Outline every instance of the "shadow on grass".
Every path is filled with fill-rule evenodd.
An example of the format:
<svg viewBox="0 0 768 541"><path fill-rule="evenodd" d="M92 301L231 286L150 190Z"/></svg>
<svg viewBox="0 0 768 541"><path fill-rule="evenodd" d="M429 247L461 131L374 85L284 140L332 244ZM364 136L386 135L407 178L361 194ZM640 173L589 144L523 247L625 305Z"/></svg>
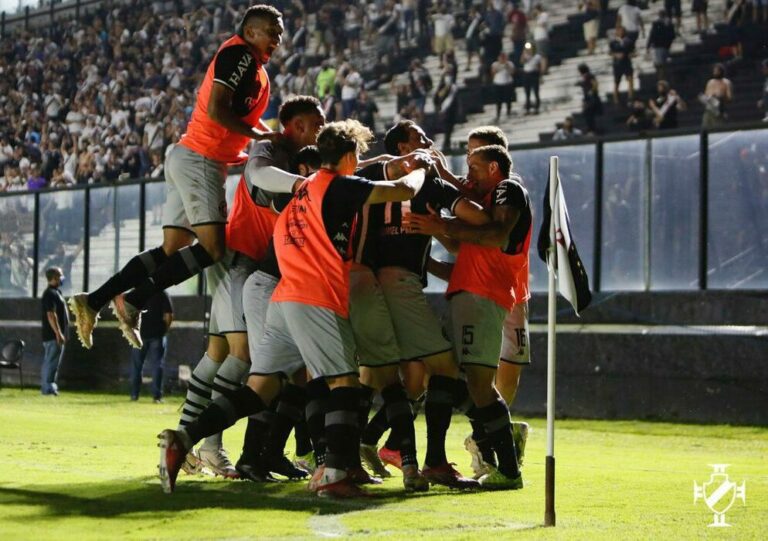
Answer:
<svg viewBox="0 0 768 541"><path fill-rule="evenodd" d="M406 498L416 501L434 496L457 495L462 493L437 490L422 494L405 494L404 490L387 487L377 487L370 490L371 498L351 500L332 500L322 499L306 490L306 483L286 482L280 483L258 484L245 481L213 482L207 480L181 479L172 495L163 494L158 483L150 483L154 478L148 477L125 483L94 483L71 485L36 485L25 487L11 487L0 485L0 505L21 505L38 507L39 518L59 518L72 516L102 518L125 516L141 513L158 513L200 509L259 510L303 511L321 515L327 515L375 508L385 504L402 501ZM26 515L18 520L28 521L30 516Z"/></svg>

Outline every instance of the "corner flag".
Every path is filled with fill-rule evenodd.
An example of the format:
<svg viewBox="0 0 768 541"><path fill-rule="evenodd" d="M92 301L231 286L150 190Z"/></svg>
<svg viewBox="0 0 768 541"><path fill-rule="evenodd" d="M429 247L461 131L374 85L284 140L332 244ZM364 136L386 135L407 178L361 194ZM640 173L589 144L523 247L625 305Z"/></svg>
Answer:
<svg viewBox="0 0 768 541"><path fill-rule="evenodd" d="M569 218L559 175L559 158L553 155L550 159L549 177L544 200L544 218L538 241L539 256L548 264L548 326L547 369L547 436L545 466L545 526L556 526L555 502L555 465L554 442L556 354L556 277L560 293L572 304L577 313L587 307L591 300L587 275L579 257L571 234Z"/></svg>
<svg viewBox="0 0 768 541"><path fill-rule="evenodd" d="M550 221L553 215L550 199L551 180L556 179L557 189L554 199L554 227L557 246L557 256L554 260L557 273L558 290L572 305L577 315L590 304L592 296L589 287L588 276L579 256L571 232L569 217L561 182L559 176L559 170L550 170L543 205L543 222L539 235L537 245L539 256L550 268L553 264L547 256L551 246L550 233Z"/></svg>

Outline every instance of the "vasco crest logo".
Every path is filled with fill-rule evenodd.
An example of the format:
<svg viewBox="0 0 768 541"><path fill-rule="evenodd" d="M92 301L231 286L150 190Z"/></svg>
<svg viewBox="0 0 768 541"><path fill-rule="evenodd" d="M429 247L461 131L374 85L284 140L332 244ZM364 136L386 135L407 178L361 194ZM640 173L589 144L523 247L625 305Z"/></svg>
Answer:
<svg viewBox="0 0 768 541"><path fill-rule="evenodd" d="M711 464L713 471L708 482L698 485L694 480L694 505L699 499L703 499L707 506L714 514L713 522L707 526L712 527L731 527L726 521L725 514L737 499L741 499L742 503L745 503L746 497L745 480L739 486L734 482L730 481L729 476L725 471L729 464Z"/></svg>

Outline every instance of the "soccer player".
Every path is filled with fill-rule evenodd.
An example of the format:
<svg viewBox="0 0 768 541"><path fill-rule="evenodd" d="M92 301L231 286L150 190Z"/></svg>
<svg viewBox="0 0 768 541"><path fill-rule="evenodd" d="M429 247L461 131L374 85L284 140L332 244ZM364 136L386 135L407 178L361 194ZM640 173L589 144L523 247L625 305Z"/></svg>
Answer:
<svg viewBox="0 0 768 541"><path fill-rule="evenodd" d="M250 365L249 344L246 325L247 316L243 304L243 292L246 279L257 270L258 263L264 256L277 219L277 212L274 208L274 194L259 187L285 184L292 187L305 178L291 172L293 159L301 148L315 143L317 134L325 119L319 101L312 96L297 96L285 101L278 113L283 128L282 137L274 141L263 141L256 144L237 187L226 230L228 256L207 270L212 297L209 343L206 352L194 370L179 424L180 428L192 422L212 399L217 399L222 390L233 391L239 387ZM216 474L231 478L240 476L223 447L221 433L206 438L198 452L191 451L184 466L185 471L191 473L204 466ZM288 476L302 475L288 461L275 459L267 468ZM257 330L256 341L261 337L261 330ZM264 472L257 477L266 477Z"/></svg>
<svg viewBox="0 0 768 541"><path fill-rule="evenodd" d="M527 190L511 177L511 161L506 149L500 146L490 145L475 149L468 157L468 178L484 196L483 203L493 219L488 225L474 226L456 221L444 221L438 215L410 214L405 223L411 230L425 234L441 235L461 242L457 259L447 290L449 298L456 355L466 374L469 393L475 405L475 418L481 422L499 465L480 478L480 484L486 488L522 489L523 483L519 468L508 408L494 386L501 347L504 320L515 302L514 289L517 272L513 256L528 252L532 215Z"/></svg>
<svg viewBox="0 0 768 541"><path fill-rule="evenodd" d="M366 150L373 133L356 121L349 120L326 125L318 136L318 146L323 162L322 168L303 183L277 221L273 237L281 278L269 304L262 339L252 357L252 372L246 386L218 398L192 423L180 431L166 430L161 433L160 477L165 491L171 492L186 452L200 439L230 426L239 418L263 411L281 390L281 372L296 362L305 362L311 374L325 379L330 389L325 424L328 447L324 466L315 471L312 486L320 496L353 497L364 494L350 479L347 471L359 451L358 405L359 401L358 380L349 315L349 271L351 264L351 238L357 214L363 205L412 199L419 190L424 180L424 171L419 169L397 181L376 183L350 175L357 169L359 152Z"/></svg>
<svg viewBox="0 0 768 541"><path fill-rule="evenodd" d="M402 226L403 215L408 212L428 214L430 208L437 212L444 209L470 223L481 224L490 221L481 207L462 196L458 190L431 172L418 195L409 202L370 206L368 236L372 238L376 249L377 280L393 325L402 363L400 367L407 381L421 388L423 379L422 361L430 375L425 404L428 441L423 475L432 483L457 488L472 488L478 486L475 481L465 478L450 465L445 454L445 440L457 391L458 372L451 345L443 336L441 324L426 300L423 288L426 284L426 263L431 245L431 236L405 231ZM388 131L384 139L386 152L398 156L405 156L416 151L428 151L434 145L419 126L411 121L401 121ZM399 447L397 437L388 440L398 447L396 451L387 447L380 449L379 456L383 461L398 467L405 463L409 449ZM360 452L372 468L376 468L375 444L381 434L368 430ZM398 364L369 370L379 380L385 377L391 386L398 380ZM383 179L391 178L391 167L380 167L379 174ZM384 395L387 418L391 417L390 408ZM393 437L397 428L393 425Z"/></svg>
<svg viewBox="0 0 768 541"><path fill-rule="evenodd" d="M243 151L252 139L274 139L278 136L260 121L269 99L269 81L264 65L282 42L283 24L280 12L268 5L255 5L246 10L237 33L222 44L210 64L197 95L197 101L186 132L168 155L165 166L167 191L163 222L164 239L162 245L135 256L115 275L93 292L77 294L70 299L69 304L76 318L77 333L85 348L92 348L92 332L102 307L111 301L122 333L134 348L142 346L139 332L140 310L154 293L184 281L223 258L225 254L225 227L227 216L224 186L228 164L243 162Z"/></svg>
<svg viewBox="0 0 768 541"><path fill-rule="evenodd" d="M495 383L497 389L511 411L519 384L522 368L530 364L530 344L528 320L529 280L529 253L525 252L514 256L514 265L517 270L514 288L515 303L504 320L502 348ZM486 464L494 465L494 456L487 440L478 442L471 436L465 439L465 446L472 456L472 465L476 479L489 472ZM489 145L498 145L508 148L507 138L500 128L493 126L483 126L473 130L468 134L467 149L468 155L478 147ZM513 421L512 425L518 456L518 462L522 465L529 428L528 423ZM479 436L482 432L480 424L476 420L471 419L474 434ZM515 173L515 180L524 186L523 179ZM533 231L530 223L527 237Z"/></svg>

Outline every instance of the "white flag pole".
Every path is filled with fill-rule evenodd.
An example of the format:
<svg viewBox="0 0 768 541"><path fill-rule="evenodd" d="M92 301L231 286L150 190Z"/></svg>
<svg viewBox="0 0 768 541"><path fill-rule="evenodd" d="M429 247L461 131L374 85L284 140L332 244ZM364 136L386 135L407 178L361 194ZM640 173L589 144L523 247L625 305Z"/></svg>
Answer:
<svg viewBox="0 0 768 541"><path fill-rule="evenodd" d="M548 318L547 386L547 437L545 467L545 526L555 526L556 522L555 503L555 473L554 440L555 392L556 334L556 305L557 293L555 279L557 271L557 254L556 221L560 218L556 206L556 198L559 188L559 177L558 173L559 161L557 156L550 157L549 198L551 213L549 237L550 241L549 255Z"/></svg>

